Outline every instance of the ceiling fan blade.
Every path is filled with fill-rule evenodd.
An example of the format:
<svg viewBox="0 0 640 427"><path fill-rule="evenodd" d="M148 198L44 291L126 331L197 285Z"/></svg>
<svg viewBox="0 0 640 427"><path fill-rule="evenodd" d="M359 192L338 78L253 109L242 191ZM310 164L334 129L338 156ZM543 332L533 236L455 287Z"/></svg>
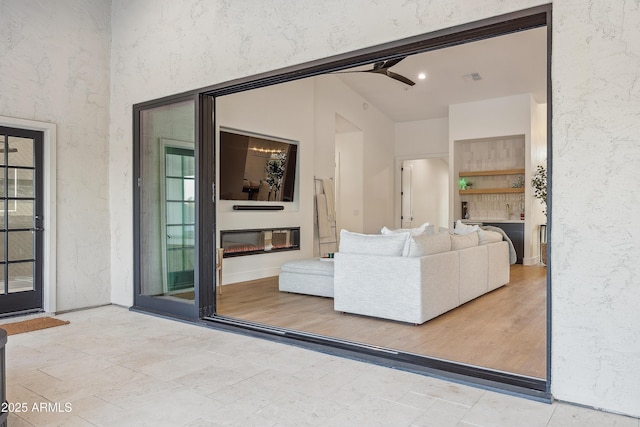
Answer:
<svg viewBox="0 0 640 427"><path fill-rule="evenodd" d="M401 58L392 59L384 62L384 68L390 68L394 66L406 58L407 57L399 57Z"/></svg>
<svg viewBox="0 0 640 427"><path fill-rule="evenodd" d="M415 84L415 82L399 74L389 71L387 71L386 75L391 78L397 80L410 86L416 85Z"/></svg>

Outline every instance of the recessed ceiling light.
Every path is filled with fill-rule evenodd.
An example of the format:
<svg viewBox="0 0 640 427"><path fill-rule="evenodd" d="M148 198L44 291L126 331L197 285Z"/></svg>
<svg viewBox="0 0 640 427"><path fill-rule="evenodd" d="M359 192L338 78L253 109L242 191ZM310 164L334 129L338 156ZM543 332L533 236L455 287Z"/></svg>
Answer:
<svg viewBox="0 0 640 427"><path fill-rule="evenodd" d="M424 73L420 73L418 76L419 79L422 80L426 79L426 74Z"/></svg>

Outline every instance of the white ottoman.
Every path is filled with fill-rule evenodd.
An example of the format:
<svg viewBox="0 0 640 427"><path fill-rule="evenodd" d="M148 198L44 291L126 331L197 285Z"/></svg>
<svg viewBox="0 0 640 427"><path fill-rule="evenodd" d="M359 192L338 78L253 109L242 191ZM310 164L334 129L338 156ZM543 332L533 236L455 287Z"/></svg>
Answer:
<svg viewBox="0 0 640 427"><path fill-rule="evenodd" d="M327 297L333 297L334 293L334 284L333 280L334 268L333 259L322 259L316 258L312 259L295 260L286 263L281 266L281 272L279 276L279 290L281 291L320 296Z"/></svg>

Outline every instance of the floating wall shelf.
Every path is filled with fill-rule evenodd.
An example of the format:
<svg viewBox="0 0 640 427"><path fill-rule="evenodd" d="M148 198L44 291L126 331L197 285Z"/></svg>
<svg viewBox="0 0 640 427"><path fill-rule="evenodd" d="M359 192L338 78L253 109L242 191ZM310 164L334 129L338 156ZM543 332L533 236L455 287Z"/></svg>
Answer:
<svg viewBox="0 0 640 427"><path fill-rule="evenodd" d="M525 169L506 169L504 170L495 170L477 171L473 171L459 172L459 177L482 176L508 175L516 175L525 173Z"/></svg>
<svg viewBox="0 0 640 427"><path fill-rule="evenodd" d="M495 188L479 189L475 189L459 190L459 195L480 194L494 194L517 193L524 193L525 188Z"/></svg>

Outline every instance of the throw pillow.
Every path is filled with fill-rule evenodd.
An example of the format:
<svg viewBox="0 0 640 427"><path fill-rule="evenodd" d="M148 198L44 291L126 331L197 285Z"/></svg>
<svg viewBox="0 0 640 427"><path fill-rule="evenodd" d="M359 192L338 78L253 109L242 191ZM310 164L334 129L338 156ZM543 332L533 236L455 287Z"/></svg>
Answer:
<svg viewBox="0 0 640 427"><path fill-rule="evenodd" d="M434 234L434 225L430 225L429 223L425 223L420 226L415 228L406 229L402 228L398 229L390 229L385 226L381 228L381 233L386 235L391 234L404 233L408 232L412 235L430 234Z"/></svg>
<svg viewBox="0 0 640 427"><path fill-rule="evenodd" d="M478 246L479 241L477 232L471 232L473 233L458 235L460 234L450 234L451 246L451 250L458 250L476 246Z"/></svg>
<svg viewBox="0 0 640 427"><path fill-rule="evenodd" d="M386 235L380 234L376 235L372 235L356 233L341 229L340 236L339 252L343 253L358 254L393 256L402 256L409 233L398 233Z"/></svg>
<svg viewBox="0 0 640 427"><path fill-rule="evenodd" d="M420 257L450 251L451 249L451 238L449 237L449 233L436 233L438 234L428 235L410 236L408 243L408 252L407 256L412 257Z"/></svg>
<svg viewBox="0 0 640 427"><path fill-rule="evenodd" d="M503 236L498 232L487 230L480 228L478 231L479 245L483 245L491 243L499 242L503 240Z"/></svg>
<svg viewBox="0 0 640 427"><path fill-rule="evenodd" d="M468 225L461 222L461 220L457 220L455 224L453 232L454 232L454 234L462 235L469 234L475 232L479 230L479 226L477 225Z"/></svg>

